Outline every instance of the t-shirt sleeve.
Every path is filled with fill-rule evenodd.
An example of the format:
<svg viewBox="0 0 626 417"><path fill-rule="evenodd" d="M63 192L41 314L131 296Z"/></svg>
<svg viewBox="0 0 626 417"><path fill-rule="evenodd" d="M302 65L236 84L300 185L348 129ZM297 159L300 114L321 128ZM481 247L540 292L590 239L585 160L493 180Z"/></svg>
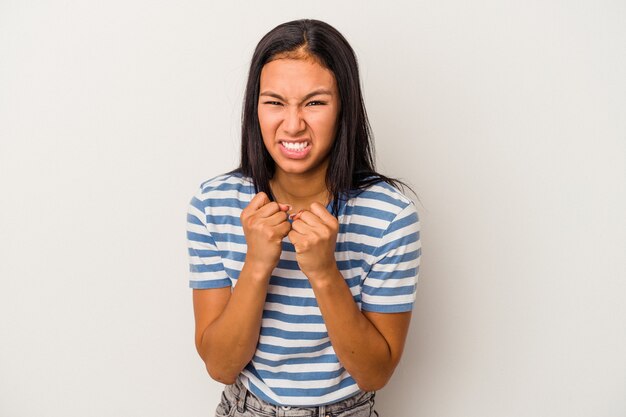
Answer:
<svg viewBox="0 0 626 417"><path fill-rule="evenodd" d="M420 230L419 218L414 204L410 203L400 212L388 226L381 238L371 267L364 280L361 291L361 308L366 311L386 313L404 312L411 311L416 297L416 289L418 278L421 253Z"/></svg>
<svg viewBox="0 0 626 417"><path fill-rule="evenodd" d="M205 198L201 190L190 200L187 216L187 237L189 260L189 287L196 289L205 289L226 287L231 285L231 281L226 272L218 249L206 223L206 205Z"/></svg>

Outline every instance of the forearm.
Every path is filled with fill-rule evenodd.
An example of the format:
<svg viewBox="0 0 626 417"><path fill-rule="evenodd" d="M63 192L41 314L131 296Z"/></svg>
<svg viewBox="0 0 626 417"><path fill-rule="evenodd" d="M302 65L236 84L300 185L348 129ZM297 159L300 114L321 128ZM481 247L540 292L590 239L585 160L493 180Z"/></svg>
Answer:
<svg viewBox="0 0 626 417"><path fill-rule="evenodd" d="M325 276L311 281L331 342L340 362L355 380L361 389L365 391L375 391L385 385L393 372L395 366L388 343L383 336L359 309L341 273L337 270L327 272Z"/></svg>
<svg viewBox="0 0 626 417"><path fill-rule="evenodd" d="M270 273L245 263L236 285L225 308L218 318L211 323L203 332L199 350L200 355L204 361L208 371L212 378L226 384L233 383L240 372L252 358L257 346Z"/></svg>

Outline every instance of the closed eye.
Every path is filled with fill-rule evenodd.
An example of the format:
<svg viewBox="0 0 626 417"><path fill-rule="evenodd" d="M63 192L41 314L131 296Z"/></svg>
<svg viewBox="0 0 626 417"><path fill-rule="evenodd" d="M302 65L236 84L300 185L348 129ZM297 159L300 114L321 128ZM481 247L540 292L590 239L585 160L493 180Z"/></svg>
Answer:
<svg viewBox="0 0 626 417"><path fill-rule="evenodd" d="M283 104L277 101L265 101L267 102L263 102L263 104L276 105L281 105Z"/></svg>

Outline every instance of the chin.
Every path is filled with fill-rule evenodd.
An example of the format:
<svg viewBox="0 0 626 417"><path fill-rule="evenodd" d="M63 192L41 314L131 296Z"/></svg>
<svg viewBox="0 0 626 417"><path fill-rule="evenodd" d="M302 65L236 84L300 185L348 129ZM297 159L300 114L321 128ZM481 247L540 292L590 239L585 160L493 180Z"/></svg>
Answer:
<svg viewBox="0 0 626 417"><path fill-rule="evenodd" d="M327 168L327 164L323 163L329 161L320 161L315 164L315 158L311 158L311 155L305 159L297 160L292 160L284 158L283 159L282 154L280 158L273 158L276 168L287 174L297 175L308 174L312 174L316 172Z"/></svg>
<svg viewBox="0 0 626 417"><path fill-rule="evenodd" d="M282 171L287 174L292 174L296 175L300 174L304 174L312 171L310 168L306 167L294 167L282 165L277 165L277 169L278 168Z"/></svg>

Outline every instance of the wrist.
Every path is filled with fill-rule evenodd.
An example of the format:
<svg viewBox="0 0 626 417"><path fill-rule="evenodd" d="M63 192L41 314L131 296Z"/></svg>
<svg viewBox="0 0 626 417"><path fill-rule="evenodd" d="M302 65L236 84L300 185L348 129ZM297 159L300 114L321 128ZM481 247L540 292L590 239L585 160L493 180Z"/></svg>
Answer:
<svg viewBox="0 0 626 417"><path fill-rule="evenodd" d="M321 288L334 287L338 282L343 282L344 278L338 268L336 264L334 264L326 268L311 272L305 272L305 275L308 277L312 287L323 289Z"/></svg>
<svg viewBox="0 0 626 417"><path fill-rule="evenodd" d="M275 265L265 262L253 259L246 257L244 263L241 273L245 273L253 278L260 280L264 279L268 281L272 272L275 267Z"/></svg>

